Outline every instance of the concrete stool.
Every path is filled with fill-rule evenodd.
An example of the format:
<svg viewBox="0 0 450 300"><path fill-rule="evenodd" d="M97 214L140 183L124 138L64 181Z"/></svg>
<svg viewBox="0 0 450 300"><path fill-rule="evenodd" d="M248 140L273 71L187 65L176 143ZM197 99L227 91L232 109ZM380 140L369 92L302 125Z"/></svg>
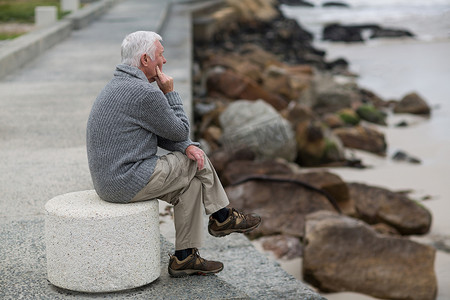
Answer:
<svg viewBox="0 0 450 300"><path fill-rule="evenodd" d="M157 200L128 204L121 204L109 203L101 200L94 190L63 194L46 202L45 232L48 278L50 282L56 286L71 290L85 292L109 292L134 288L153 282L160 276L160 252L159 205Z"/></svg>

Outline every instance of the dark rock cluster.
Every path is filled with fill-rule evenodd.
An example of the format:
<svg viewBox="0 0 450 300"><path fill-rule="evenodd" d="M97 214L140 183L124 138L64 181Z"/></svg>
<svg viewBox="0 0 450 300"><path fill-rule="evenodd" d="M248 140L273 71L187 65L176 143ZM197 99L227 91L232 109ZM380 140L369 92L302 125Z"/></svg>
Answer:
<svg viewBox="0 0 450 300"><path fill-rule="evenodd" d="M396 299L432 299L436 291L436 280L433 269L434 249L408 240L407 235L428 233L432 220L430 212L403 194L360 183L347 183L330 171L306 168L342 166L364 168L364 162L346 155L347 149L357 149L385 156L388 145L380 126L386 126L387 113L408 113L430 115L430 108L418 94L407 95L400 101L385 101L371 91L359 87L351 80L357 75L349 73L346 60L327 61L324 52L312 46L312 36L293 20L287 19L282 15L277 4L269 0L226 1L213 9L198 12L194 21L194 66L193 70L195 129L196 139L201 141L226 189L232 206L245 211L254 211L263 217L262 225L252 233L251 238L264 237L264 247L284 257L303 255L303 272L306 281L325 291L357 291L375 296ZM410 265L415 267L403 274L410 276L406 284L379 290L385 279L395 283L400 273L393 271L396 267L402 272ZM424 284L410 285L419 272L424 278ZM323 262L329 263L333 268L323 267ZM328 251L316 251L322 247ZM344 82L336 78L347 78ZM394 244L396 250L389 249Z"/></svg>
<svg viewBox="0 0 450 300"><path fill-rule="evenodd" d="M368 33L368 39L381 38L394 38L407 37L409 38L414 37L414 34L407 30L390 28L385 28L375 24L346 25L336 24L338 23L334 23L326 26L323 30L322 39L324 40L344 42L363 42L364 40L363 33L364 31Z"/></svg>

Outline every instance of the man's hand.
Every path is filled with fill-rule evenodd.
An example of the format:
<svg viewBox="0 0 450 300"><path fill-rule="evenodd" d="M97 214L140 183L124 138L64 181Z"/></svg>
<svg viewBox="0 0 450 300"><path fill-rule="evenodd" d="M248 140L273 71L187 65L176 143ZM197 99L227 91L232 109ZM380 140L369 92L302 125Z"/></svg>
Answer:
<svg viewBox="0 0 450 300"><path fill-rule="evenodd" d="M188 158L192 160L197 162L198 170L200 170L204 168L204 164L205 156L204 152L199 148L193 145L191 145L186 148L185 152Z"/></svg>
<svg viewBox="0 0 450 300"><path fill-rule="evenodd" d="M158 86L164 94L166 94L173 91L173 78L167 75L162 72L161 71L157 65L156 67L156 71L157 75L155 78L156 81Z"/></svg>

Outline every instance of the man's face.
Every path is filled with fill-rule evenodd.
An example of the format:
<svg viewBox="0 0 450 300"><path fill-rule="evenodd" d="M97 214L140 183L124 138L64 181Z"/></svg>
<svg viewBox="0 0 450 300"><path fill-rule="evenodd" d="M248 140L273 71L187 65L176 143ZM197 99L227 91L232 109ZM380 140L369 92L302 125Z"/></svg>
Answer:
<svg viewBox="0 0 450 300"><path fill-rule="evenodd" d="M161 71L163 70L163 66L166 62L166 60L163 55L164 49L164 48L160 42L161 41L156 41L156 47L155 56L154 60L151 60L151 59L147 54L145 58L144 57L144 62L141 62L141 69L145 74L149 81L150 82L156 81L154 79L157 75L156 70L156 66L157 68L158 66Z"/></svg>

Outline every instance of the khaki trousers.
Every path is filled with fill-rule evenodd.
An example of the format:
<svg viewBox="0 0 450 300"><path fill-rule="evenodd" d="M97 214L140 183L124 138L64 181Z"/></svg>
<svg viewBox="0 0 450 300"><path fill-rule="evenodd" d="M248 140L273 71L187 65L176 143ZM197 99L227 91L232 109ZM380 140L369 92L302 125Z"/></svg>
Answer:
<svg viewBox="0 0 450 300"><path fill-rule="evenodd" d="M204 216L203 211L207 214L211 214L228 205L229 201L220 181L209 159L205 155L205 167L201 170L197 170L197 163L180 152L174 152L160 157L157 162L155 169L148 183L131 201L132 202L151 200L157 198L174 205L174 219L176 234L175 249L180 250L190 248L199 248L203 245L204 235L204 229L203 224Z"/></svg>

